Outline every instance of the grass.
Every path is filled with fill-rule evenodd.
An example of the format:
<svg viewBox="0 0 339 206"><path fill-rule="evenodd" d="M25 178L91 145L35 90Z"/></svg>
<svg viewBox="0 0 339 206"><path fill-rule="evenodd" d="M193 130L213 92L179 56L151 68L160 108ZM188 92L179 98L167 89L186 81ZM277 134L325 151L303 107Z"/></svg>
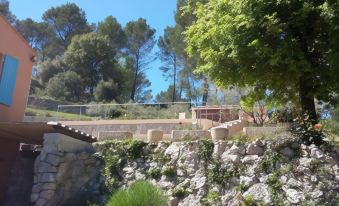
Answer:
<svg viewBox="0 0 339 206"><path fill-rule="evenodd" d="M33 108L26 108L26 116L30 116L45 117L56 117L65 120L92 120L92 118L87 116L74 114L70 113L59 112L48 110L39 109Z"/></svg>
<svg viewBox="0 0 339 206"><path fill-rule="evenodd" d="M150 183L146 181L137 181L131 185L127 190L121 190L113 194L111 198L109 200L107 204L107 206L167 206L167 199L166 197L161 190L157 188Z"/></svg>

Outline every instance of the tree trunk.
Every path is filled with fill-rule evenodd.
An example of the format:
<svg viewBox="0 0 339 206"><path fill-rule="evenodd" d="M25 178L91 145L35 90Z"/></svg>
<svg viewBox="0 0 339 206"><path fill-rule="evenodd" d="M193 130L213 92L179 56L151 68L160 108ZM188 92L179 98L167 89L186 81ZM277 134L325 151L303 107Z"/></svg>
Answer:
<svg viewBox="0 0 339 206"><path fill-rule="evenodd" d="M173 90L172 99L172 103L175 102L176 92L176 68L177 70L176 65L176 57L174 57L174 62L173 67L174 71L173 76Z"/></svg>
<svg viewBox="0 0 339 206"><path fill-rule="evenodd" d="M135 70L133 82L132 87L131 95L131 99L134 103L135 99L135 96L137 84L138 73L139 67L139 57L138 54L136 57L136 61Z"/></svg>
<svg viewBox="0 0 339 206"><path fill-rule="evenodd" d="M299 87L299 92L300 100L302 111L304 114L308 114L311 122L314 124L318 123L318 119L316 111L314 99L314 95L312 92L313 88L313 84L311 79L303 77L300 78Z"/></svg>
<svg viewBox="0 0 339 206"><path fill-rule="evenodd" d="M205 106L206 106L208 98L209 86L207 77L204 77L204 85L203 85L204 87L203 92L202 105Z"/></svg>

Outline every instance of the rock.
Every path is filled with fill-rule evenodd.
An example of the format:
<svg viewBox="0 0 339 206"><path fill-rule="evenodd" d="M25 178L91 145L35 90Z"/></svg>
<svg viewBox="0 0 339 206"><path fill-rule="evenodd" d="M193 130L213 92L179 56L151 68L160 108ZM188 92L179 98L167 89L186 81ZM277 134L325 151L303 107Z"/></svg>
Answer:
<svg viewBox="0 0 339 206"><path fill-rule="evenodd" d="M168 205L171 206L177 206L179 202L179 199L176 197L174 197L170 196L168 201Z"/></svg>
<svg viewBox="0 0 339 206"><path fill-rule="evenodd" d="M37 201L39 197L39 193L32 193L30 197L31 203L33 203Z"/></svg>
<svg viewBox="0 0 339 206"><path fill-rule="evenodd" d="M215 142L214 146L213 155L214 157L218 157L224 152L227 145L227 142L223 141L219 141Z"/></svg>
<svg viewBox="0 0 339 206"><path fill-rule="evenodd" d="M318 179L316 175L312 175L310 179L312 183L317 183Z"/></svg>
<svg viewBox="0 0 339 206"><path fill-rule="evenodd" d="M229 201L230 201L236 197L237 193L237 191L235 190L228 190L227 192L226 190L224 194L226 195L221 196L221 201L222 205L228 205Z"/></svg>
<svg viewBox="0 0 339 206"><path fill-rule="evenodd" d="M257 183L248 189L243 195L245 197L246 197L250 196L254 198L254 200L258 201L262 201L267 204L269 204L271 201L269 190L269 186L265 184L261 183Z"/></svg>
<svg viewBox="0 0 339 206"><path fill-rule="evenodd" d="M240 163L240 156L238 155L229 155L225 153L224 153L221 158L222 158L222 160L225 164L232 163L236 164Z"/></svg>
<svg viewBox="0 0 339 206"><path fill-rule="evenodd" d="M141 171L136 171L135 174L135 179L138 180L145 180L146 179L146 175L140 172Z"/></svg>
<svg viewBox="0 0 339 206"><path fill-rule="evenodd" d="M305 198L302 192L298 192L297 190L293 189L287 189L286 191L287 199L290 203L295 204L301 203Z"/></svg>
<svg viewBox="0 0 339 206"><path fill-rule="evenodd" d="M304 167L309 168L311 164L312 161L315 162L317 161L314 159L303 157L304 158L299 158L299 165Z"/></svg>
<svg viewBox="0 0 339 206"><path fill-rule="evenodd" d="M293 158L295 154L294 150L290 149L292 148L286 147L280 151L280 153L289 158Z"/></svg>
<svg viewBox="0 0 339 206"><path fill-rule="evenodd" d="M41 190L56 190L57 186L56 183L45 183L41 185Z"/></svg>
<svg viewBox="0 0 339 206"><path fill-rule="evenodd" d="M259 179L259 182L262 183L266 183L270 175L263 175L265 176L261 176Z"/></svg>
<svg viewBox="0 0 339 206"><path fill-rule="evenodd" d="M201 196L200 198L192 194L191 194L185 198L181 201L179 202L178 206L197 206L201 205L200 200L201 200Z"/></svg>
<svg viewBox="0 0 339 206"><path fill-rule="evenodd" d="M54 166L58 166L60 162L61 163L62 162L62 158L60 156L53 154L47 154L45 161L50 164Z"/></svg>
<svg viewBox="0 0 339 206"><path fill-rule="evenodd" d="M237 145L234 144L230 149L224 151L226 152L223 153L234 155L240 155L238 154L244 155L246 152L246 148L242 145L237 146Z"/></svg>
<svg viewBox="0 0 339 206"><path fill-rule="evenodd" d="M39 182L43 183L54 182L56 181L56 174L54 173L44 173L42 174L41 174L39 178Z"/></svg>
<svg viewBox="0 0 339 206"><path fill-rule="evenodd" d="M166 149L164 154L171 157L171 162L175 162L177 161L179 157L180 151L179 143L175 142L176 143L173 143Z"/></svg>
<svg viewBox="0 0 339 206"><path fill-rule="evenodd" d="M201 188L205 186L207 181L206 175L205 177L201 170L200 169L197 173L191 180L190 188L196 190Z"/></svg>
<svg viewBox="0 0 339 206"><path fill-rule="evenodd" d="M245 157L241 159L241 162L245 164L251 164L258 160L259 160L259 156L257 155L246 155Z"/></svg>
<svg viewBox="0 0 339 206"><path fill-rule="evenodd" d="M72 153L66 153L64 157L64 161L68 163L73 161L77 159L77 158L76 154Z"/></svg>
<svg viewBox="0 0 339 206"><path fill-rule="evenodd" d="M316 189L312 192L311 197L317 199L323 196L324 194L321 190L317 189Z"/></svg>
<svg viewBox="0 0 339 206"><path fill-rule="evenodd" d="M91 156L89 154L85 152L80 152L82 153L77 154L77 159L81 160L85 160L89 158Z"/></svg>
<svg viewBox="0 0 339 206"><path fill-rule="evenodd" d="M285 176L281 176L280 179L280 180L284 185L288 180L289 179Z"/></svg>
<svg viewBox="0 0 339 206"><path fill-rule="evenodd" d="M240 176L240 184L242 184L246 186L251 186L259 181L258 180L256 177L257 176L250 176L252 177L246 176Z"/></svg>
<svg viewBox="0 0 339 206"><path fill-rule="evenodd" d="M46 206L46 202L47 202L45 199L39 198L35 204L35 206Z"/></svg>
<svg viewBox="0 0 339 206"><path fill-rule="evenodd" d="M287 185L294 188L298 188L302 187L302 182L299 181L293 178L291 178L287 181Z"/></svg>
<svg viewBox="0 0 339 206"><path fill-rule="evenodd" d="M55 191L51 190L44 190L46 191L42 191L40 194L40 198L42 198L46 200L51 200L55 193Z"/></svg>
<svg viewBox="0 0 339 206"><path fill-rule="evenodd" d="M310 156L311 157L318 159L320 159L324 157L324 154L319 148L315 147L311 149Z"/></svg>
<svg viewBox="0 0 339 206"><path fill-rule="evenodd" d="M265 145L263 141L259 139L256 139L253 143L257 145L257 146L264 147Z"/></svg>
<svg viewBox="0 0 339 206"><path fill-rule="evenodd" d="M95 164L96 162L96 158L95 157L91 157L83 162L85 163L83 164L88 165Z"/></svg>
<svg viewBox="0 0 339 206"><path fill-rule="evenodd" d="M68 163L63 163L59 165L58 173L56 175L56 179L59 183L60 182L64 180L69 179L71 178L72 172L70 169L70 164Z"/></svg>
<svg viewBox="0 0 339 206"><path fill-rule="evenodd" d="M246 153L250 155L263 155L264 151L265 150L261 147L253 143L252 143L248 145L246 149Z"/></svg>
<svg viewBox="0 0 339 206"><path fill-rule="evenodd" d="M185 151L181 156L178 161L178 167L180 168L184 168L184 169L188 175L193 175L199 168L199 157L197 152L193 152Z"/></svg>
<svg viewBox="0 0 339 206"><path fill-rule="evenodd" d="M35 184L32 188L32 193L39 193L41 189L41 184Z"/></svg>
<svg viewBox="0 0 339 206"><path fill-rule="evenodd" d="M37 172L40 173L52 173L57 172L57 168L54 166L48 163L44 162L40 162L40 163L37 167Z"/></svg>

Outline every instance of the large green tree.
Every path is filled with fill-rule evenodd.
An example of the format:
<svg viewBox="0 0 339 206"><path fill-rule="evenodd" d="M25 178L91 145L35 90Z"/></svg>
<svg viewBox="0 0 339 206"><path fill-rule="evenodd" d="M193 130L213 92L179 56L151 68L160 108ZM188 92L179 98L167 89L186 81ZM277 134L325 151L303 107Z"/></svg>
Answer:
<svg viewBox="0 0 339 206"><path fill-rule="evenodd" d="M148 68L149 63L155 59L149 56L155 44L155 39L154 35L156 31L148 25L145 19L141 18L135 21L128 22L124 30L126 37L127 55L131 58L133 63L132 68L134 77L133 78L132 86L131 91L131 95L130 97L132 101L136 101L136 96L139 89L140 91L140 84L145 81L141 81L141 79L144 79L144 73Z"/></svg>
<svg viewBox="0 0 339 206"><path fill-rule="evenodd" d="M80 75L72 71L66 71L68 72L58 74L49 80L48 84L46 89L49 96L59 100L64 100L73 102L77 102L81 101L84 93L84 89L83 80Z"/></svg>
<svg viewBox="0 0 339 206"><path fill-rule="evenodd" d="M125 47L126 41L126 37L120 23L118 22L116 18L112 16L108 16L103 22L99 22L98 27L98 33L101 35L107 36L110 41L112 47L118 50L123 49L121 48Z"/></svg>
<svg viewBox="0 0 339 206"><path fill-rule="evenodd" d="M13 24L15 23L16 17L10 10L9 7L9 1L7 0L0 0L0 13L7 18L8 21Z"/></svg>
<svg viewBox="0 0 339 206"><path fill-rule="evenodd" d="M189 54L198 54L201 60L199 71L210 76L220 85L253 86L257 92L265 92L269 91L274 99L283 101L298 98L303 111L309 114L314 124L317 120L314 99L329 101L333 93L338 92L339 72L338 50L339 46L339 6L336 0L296 0L292 1L284 0L261 0L257 1L247 0L211 0L205 5L199 4L193 11L198 18L195 22L186 32ZM187 7L188 12L191 7Z"/></svg>
<svg viewBox="0 0 339 206"><path fill-rule="evenodd" d="M66 72L68 69L66 65L61 57L58 56L52 60L49 60L49 59L39 63L37 67L38 68L38 72L37 75L42 85L46 85L49 81L49 80L55 76L60 73Z"/></svg>
<svg viewBox="0 0 339 206"><path fill-rule="evenodd" d="M28 19L21 20L17 20L15 26L18 32L25 38L32 48L34 48L37 52L38 50L39 58L42 62L43 61L48 57L55 56L54 50L56 45L52 44L51 43L51 42L55 42L55 37L51 28L47 23L41 22L36 22L30 18L26 18Z"/></svg>
<svg viewBox="0 0 339 206"><path fill-rule="evenodd" d="M90 33L86 34L80 35L74 37L71 43L66 51L64 56L66 65L70 68L69 69L79 74L83 79L85 84L91 95L93 95L94 88L99 82L101 80L107 81L107 80L111 79L115 81L120 79L120 74L119 69L114 58L115 54L114 49L110 45L108 38L106 36L102 36L95 33Z"/></svg>
<svg viewBox="0 0 339 206"><path fill-rule="evenodd" d="M179 43L181 38L181 30L178 30L177 27L167 27L164 32L163 36L159 37L158 44L159 49L158 55L159 59L163 62L163 66L159 68L162 70L164 74L167 78L171 78L173 82L172 91L172 97L171 101L174 102L176 101L177 94L176 96L177 76L181 65L181 61L179 57L176 53L175 50L177 46L177 43Z"/></svg>
<svg viewBox="0 0 339 206"><path fill-rule="evenodd" d="M74 3L68 3L57 7L53 7L47 10L43 15L43 20L50 25L53 30L55 35L57 38L59 44L63 46L63 50L59 52L63 52L70 43L73 37L78 34L82 34L87 33L91 31L91 27L89 26L87 21L85 12Z"/></svg>

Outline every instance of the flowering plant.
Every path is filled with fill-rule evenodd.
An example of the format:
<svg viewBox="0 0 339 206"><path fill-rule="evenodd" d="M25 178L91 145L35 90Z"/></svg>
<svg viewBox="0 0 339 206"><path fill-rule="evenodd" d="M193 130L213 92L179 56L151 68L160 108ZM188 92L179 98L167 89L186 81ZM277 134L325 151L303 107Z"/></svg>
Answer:
<svg viewBox="0 0 339 206"><path fill-rule="evenodd" d="M291 132L296 135L300 137L301 137L302 142L308 145L312 144L321 145L325 136L322 130L322 125L318 123L317 124L313 124L308 114L303 114L293 120L294 124L291 128Z"/></svg>

